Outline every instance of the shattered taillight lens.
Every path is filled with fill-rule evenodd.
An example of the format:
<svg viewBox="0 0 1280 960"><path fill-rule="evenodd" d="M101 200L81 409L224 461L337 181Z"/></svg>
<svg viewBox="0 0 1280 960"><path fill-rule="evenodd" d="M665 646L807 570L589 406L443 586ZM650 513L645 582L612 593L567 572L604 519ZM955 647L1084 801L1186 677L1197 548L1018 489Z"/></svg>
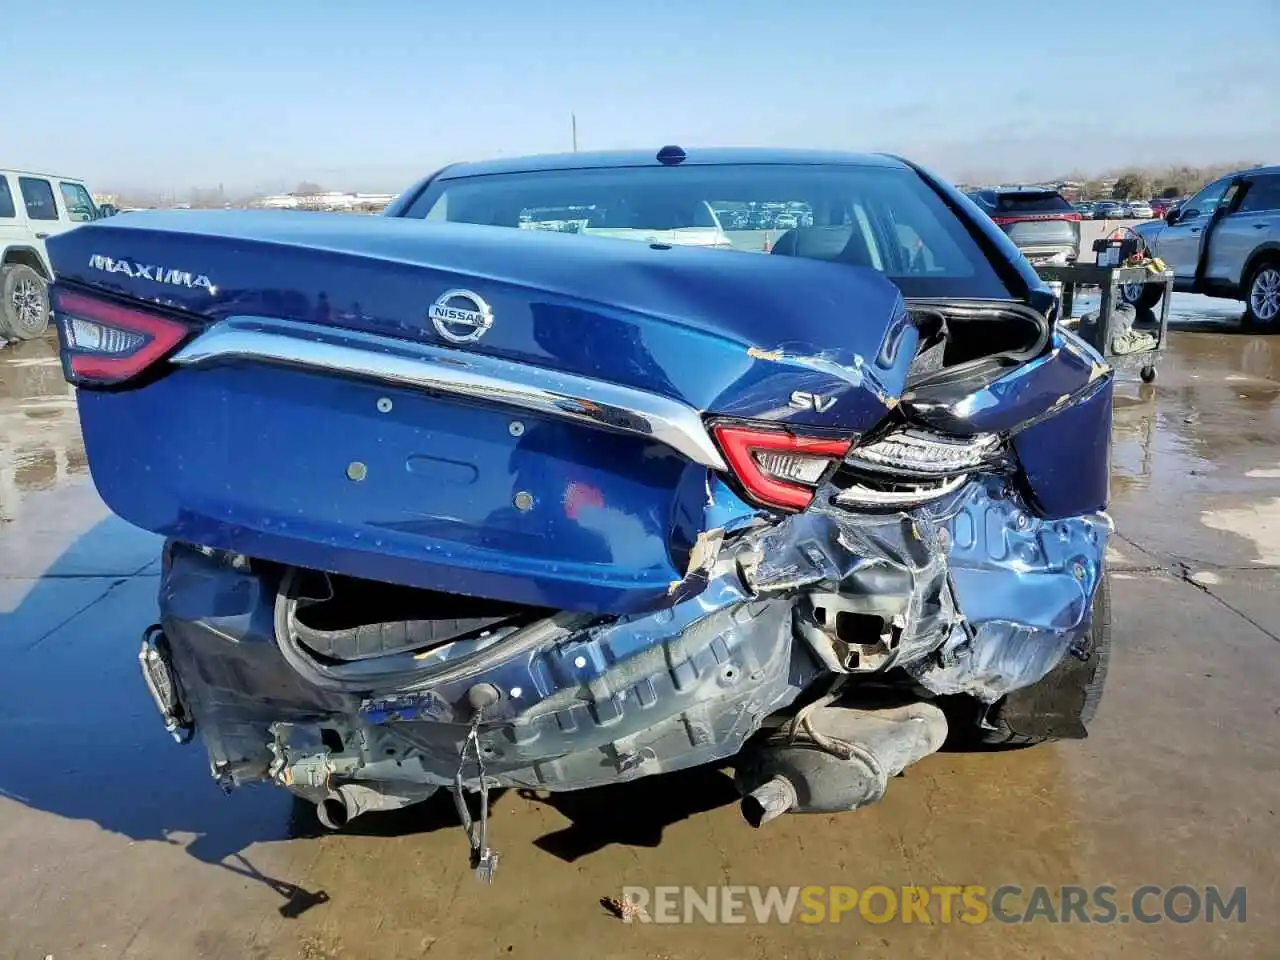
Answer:
<svg viewBox="0 0 1280 960"><path fill-rule="evenodd" d="M69 381L81 386L108 386L132 379L172 352L191 332L191 327L174 319L78 292L55 290L54 309L61 345L64 373Z"/></svg>
<svg viewBox="0 0 1280 960"><path fill-rule="evenodd" d="M802 510L811 503L817 486L833 465L846 455L850 445L850 440L807 436L771 429L735 424L717 424L712 430L728 464L748 496L761 505L788 510Z"/></svg>
<svg viewBox="0 0 1280 960"><path fill-rule="evenodd" d="M997 463L1004 454L1004 441L996 435L981 435L965 438L947 437L918 430L902 429L851 451L845 459L842 471L835 479L841 489L834 502L845 507L907 509L943 496L964 486L973 471Z"/></svg>
<svg viewBox="0 0 1280 960"><path fill-rule="evenodd" d="M988 434L965 438L949 438L920 431L902 430L893 433L875 442L856 448L849 453L847 462L871 471L890 473L903 473L928 477L945 477L969 471L987 462L1001 450L1002 442L998 436Z"/></svg>

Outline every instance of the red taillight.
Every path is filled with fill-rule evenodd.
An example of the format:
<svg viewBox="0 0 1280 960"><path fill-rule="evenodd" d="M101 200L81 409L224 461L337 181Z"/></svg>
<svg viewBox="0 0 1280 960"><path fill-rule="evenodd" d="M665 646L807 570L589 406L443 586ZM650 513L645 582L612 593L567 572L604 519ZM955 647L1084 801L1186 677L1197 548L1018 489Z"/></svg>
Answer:
<svg viewBox="0 0 1280 960"><path fill-rule="evenodd" d="M992 217L993 222L1002 226L1022 222L1046 221L1059 220L1079 223L1082 219L1080 212L1070 212L1068 213L1034 214L1007 216L996 216Z"/></svg>
<svg viewBox="0 0 1280 960"><path fill-rule="evenodd" d="M54 305L62 347L64 370L68 380L79 385L105 385L116 384L135 377L174 350L191 331L189 327L176 320L79 293L60 290L56 292Z"/></svg>
<svg viewBox="0 0 1280 960"><path fill-rule="evenodd" d="M719 423L713 431L728 464L746 493L759 504L791 510L803 510L812 501L816 487L831 465L848 453L851 441L801 436L776 430Z"/></svg>

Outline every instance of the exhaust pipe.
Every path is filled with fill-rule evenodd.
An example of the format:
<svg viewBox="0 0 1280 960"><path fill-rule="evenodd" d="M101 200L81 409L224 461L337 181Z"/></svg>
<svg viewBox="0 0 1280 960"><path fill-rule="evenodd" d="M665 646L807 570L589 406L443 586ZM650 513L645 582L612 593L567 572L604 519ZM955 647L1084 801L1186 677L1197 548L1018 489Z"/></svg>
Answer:
<svg viewBox="0 0 1280 960"><path fill-rule="evenodd" d="M388 811L402 808L427 799L437 788L433 786L426 788L426 792L415 792L409 795L384 793L382 787L356 783L346 783L329 792L316 805L317 816L321 824L328 829L336 831L344 828L356 817L364 813L375 811Z"/></svg>
<svg viewBox="0 0 1280 960"><path fill-rule="evenodd" d="M947 721L942 711L931 703L918 702L896 707L866 710L819 704L796 715L795 733L776 735L747 756L737 772L743 817L756 829L786 812L849 812L878 801L884 795L890 778L941 747L947 736Z"/></svg>
<svg viewBox="0 0 1280 960"><path fill-rule="evenodd" d="M794 808L799 803L794 785L785 776L776 775L769 780L745 796L741 802L741 810L748 823L753 827L757 828Z"/></svg>

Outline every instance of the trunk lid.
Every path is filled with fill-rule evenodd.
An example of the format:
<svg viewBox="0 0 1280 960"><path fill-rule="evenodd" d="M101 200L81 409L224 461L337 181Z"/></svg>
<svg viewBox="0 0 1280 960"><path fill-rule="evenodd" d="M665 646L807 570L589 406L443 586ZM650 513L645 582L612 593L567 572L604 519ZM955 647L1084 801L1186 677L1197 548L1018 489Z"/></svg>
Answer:
<svg viewBox="0 0 1280 960"><path fill-rule="evenodd" d="M81 381L78 399L91 471L106 503L126 520L167 536L309 568L554 608L623 612L662 604L686 572L711 510L748 509L708 475L728 472L707 423L728 417L823 437L850 438L880 423L900 395L917 342L896 287L873 271L804 259L755 256L507 229L335 214L177 211L127 214L56 237L49 246L64 303L101 296L117 307L134 305L189 327L177 350L111 390ZM65 365L78 349L73 321L58 311Z"/></svg>

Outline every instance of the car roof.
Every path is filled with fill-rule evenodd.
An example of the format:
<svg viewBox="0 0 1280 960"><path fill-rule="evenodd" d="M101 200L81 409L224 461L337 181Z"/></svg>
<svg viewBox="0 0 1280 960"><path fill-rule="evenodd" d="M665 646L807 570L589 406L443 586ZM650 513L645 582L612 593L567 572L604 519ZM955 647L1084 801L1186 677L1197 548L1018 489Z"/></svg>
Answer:
<svg viewBox="0 0 1280 960"><path fill-rule="evenodd" d="M1274 175L1280 174L1280 165L1267 165L1238 171L1232 176Z"/></svg>
<svg viewBox="0 0 1280 960"><path fill-rule="evenodd" d="M1000 196L1023 194L1035 194L1039 195L1050 194L1059 194L1060 192L1057 188L1049 187L1003 187L999 188L994 188L991 192Z"/></svg>
<svg viewBox="0 0 1280 960"><path fill-rule="evenodd" d="M442 170L438 179L450 179L497 174L582 169L601 169L664 165L658 160L659 149L646 150L604 151L535 155L456 163ZM774 164L779 165L847 165L907 169L904 162L892 156L838 151L773 148L686 148L680 165ZM663 151L681 149L664 147Z"/></svg>
<svg viewBox="0 0 1280 960"><path fill-rule="evenodd" d="M1280 175L1280 165L1265 165L1256 167L1237 170L1224 173L1219 176L1214 178L1206 183L1215 183L1225 180L1233 179L1237 177L1264 175Z"/></svg>
<svg viewBox="0 0 1280 960"><path fill-rule="evenodd" d="M29 171L16 169L4 168L0 168L0 175L9 175L29 177L36 177L46 179L54 179L84 185L84 179L77 177L65 176L53 173Z"/></svg>

